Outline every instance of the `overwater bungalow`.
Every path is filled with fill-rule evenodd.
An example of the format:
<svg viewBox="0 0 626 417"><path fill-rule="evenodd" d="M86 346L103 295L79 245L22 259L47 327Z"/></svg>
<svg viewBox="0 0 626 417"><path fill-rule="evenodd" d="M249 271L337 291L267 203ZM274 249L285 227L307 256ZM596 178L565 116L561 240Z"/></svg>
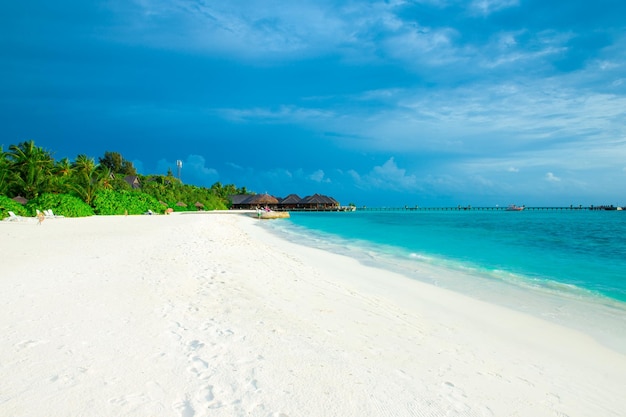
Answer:
<svg viewBox="0 0 626 417"><path fill-rule="evenodd" d="M268 194L258 194L256 195L234 195L230 196L231 202L231 209L255 209L261 207L268 207L273 210L278 209L279 203L278 199Z"/></svg>
<svg viewBox="0 0 626 417"><path fill-rule="evenodd" d="M335 210L339 210L340 206L339 202L332 198L327 196L318 194L314 194L314 195L303 198L300 204L306 210L322 211Z"/></svg>
<svg viewBox="0 0 626 417"><path fill-rule="evenodd" d="M291 194L284 198L277 198L267 194L261 194L259 195L234 195L230 196L231 202L231 209L253 209L266 206L273 210L280 211L335 211L341 209L340 204L334 198L318 194L311 195L301 199L297 194Z"/></svg>
<svg viewBox="0 0 626 417"><path fill-rule="evenodd" d="M282 209L287 210L293 210L302 209L301 204L302 198L300 197L296 194L291 194L281 200L279 200L279 203Z"/></svg>

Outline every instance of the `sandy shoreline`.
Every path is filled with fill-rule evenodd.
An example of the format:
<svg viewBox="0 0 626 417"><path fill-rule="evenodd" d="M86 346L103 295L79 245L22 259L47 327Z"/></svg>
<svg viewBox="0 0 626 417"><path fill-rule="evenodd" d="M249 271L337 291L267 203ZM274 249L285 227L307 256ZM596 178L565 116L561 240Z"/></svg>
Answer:
<svg viewBox="0 0 626 417"><path fill-rule="evenodd" d="M626 408L626 356L601 345L585 334L511 310L362 265L352 259L286 242L258 227L255 220L243 215L195 215L108 217L46 220L43 225L0 224L0 301L3 313L0 317L0 415L25 416L365 416L620 416Z"/></svg>

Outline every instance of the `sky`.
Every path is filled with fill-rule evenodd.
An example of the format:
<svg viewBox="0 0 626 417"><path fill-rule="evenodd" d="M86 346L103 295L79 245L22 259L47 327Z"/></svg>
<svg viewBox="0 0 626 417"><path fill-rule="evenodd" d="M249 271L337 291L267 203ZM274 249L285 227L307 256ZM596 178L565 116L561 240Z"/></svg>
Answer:
<svg viewBox="0 0 626 417"><path fill-rule="evenodd" d="M184 183L210 187L215 181L281 197L294 193L302 197L316 193L332 196L344 205L400 207L405 206L489 206L514 204L534 206L626 204L626 2L619 0L484 0L294 1L108 0L4 1L0 7L0 147L31 140L53 153L56 160L84 154L98 159L110 150L133 162L140 174L165 174L182 160L181 179Z"/></svg>

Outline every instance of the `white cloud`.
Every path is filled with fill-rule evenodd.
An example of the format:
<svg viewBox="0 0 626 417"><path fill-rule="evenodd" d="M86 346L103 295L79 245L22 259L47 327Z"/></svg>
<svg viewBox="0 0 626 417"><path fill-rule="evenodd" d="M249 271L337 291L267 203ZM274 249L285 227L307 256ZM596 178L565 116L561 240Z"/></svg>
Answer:
<svg viewBox="0 0 626 417"><path fill-rule="evenodd" d="M246 0L236 2L212 2L181 0L134 0L141 13L133 13L134 19L127 23L138 41L152 44L161 48L178 48L221 53L262 60L288 56L299 57L326 52L340 48L346 52L352 47L368 47L372 29L377 26L393 28L399 24L396 17L389 11L396 5L382 3L373 5L357 3L340 5L323 1L306 1L290 2ZM166 38L161 35L163 26L179 36ZM124 12L123 7L117 7L116 12Z"/></svg>
<svg viewBox="0 0 626 417"><path fill-rule="evenodd" d="M322 171L321 169L314 172L310 175L307 177L311 180L315 182L324 182L328 183L331 182L329 178L325 178L325 174L323 170Z"/></svg>
<svg viewBox="0 0 626 417"><path fill-rule="evenodd" d="M415 190L419 188L419 183L416 175L407 174L406 170L398 167L393 157L391 157L382 165L373 167L369 173L362 175L353 170L348 171L348 174L359 187L365 189L381 189L399 191L404 191Z"/></svg>
<svg viewBox="0 0 626 417"><path fill-rule="evenodd" d="M497 11L507 8L514 7L519 5L519 0L473 0L470 4L470 8L473 12L481 15L486 16Z"/></svg>
<svg viewBox="0 0 626 417"><path fill-rule="evenodd" d="M485 45L476 45L472 48L481 48L475 50L474 62L477 67L493 70L500 68L518 70L524 68L533 68L534 70L543 65L546 58L566 52L567 48L566 44L572 38L572 34L548 31L530 34L523 30L513 32L503 32L495 34L493 39ZM521 42L517 41L521 37L530 37L531 41Z"/></svg>
<svg viewBox="0 0 626 417"><path fill-rule="evenodd" d="M277 179L290 180L301 175L301 172L298 170L293 173L287 169L280 168L276 168L270 170L257 172L257 174L267 178L275 180Z"/></svg>
<svg viewBox="0 0 626 417"><path fill-rule="evenodd" d="M112 35L124 42L137 42L165 49L190 50L201 53L220 54L246 59L269 61L276 59L298 59L335 53L347 60L359 62L394 58L411 65L438 64L455 62L454 56L459 52L453 45L452 39L460 35L451 27L436 27L416 26L415 19L405 19L396 14L396 10L404 2L360 2L340 3L325 1L303 1L293 2L246 0L235 3L180 0L135 0L138 13L118 4L114 11L125 19L121 26L127 31L121 34L118 26ZM512 0L482 1L477 10L496 10L506 6ZM176 32L176 37L167 35Z"/></svg>
<svg viewBox="0 0 626 417"><path fill-rule="evenodd" d="M386 54L404 63L409 68L413 68L417 70L426 66L435 66L457 64L466 59L465 51L457 48L454 41L461 35L453 28L442 27L438 28L422 27L415 28L412 24L406 24L402 31L395 34L391 34L385 39L380 44Z"/></svg>
<svg viewBox="0 0 626 417"><path fill-rule="evenodd" d="M206 167L206 161L204 157L200 155L189 155L183 165L183 170L190 171L197 175L217 176L217 172L215 169Z"/></svg>
<svg viewBox="0 0 626 417"><path fill-rule="evenodd" d="M362 179L360 175L357 171L351 169L347 171L348 176L357 184L362 184Z"/></svg>
<svg viewBox="0 0 626 417"><path fill-rule="evenodd" d="M274 109L270 108L228 108L216 109L215 112L220 116L231 121L241 122L260 121L264 123L279 123L283 122L288 123L298 123L330 118L336 116L330 111L313 108L299 107L288 105L284 105Z"/></svg>
<svg viewBox="0 0 626 417"><path fill-rule="evenodd" d="M385 110L348 108L340 118L329 115L324 128L339 134L344 145L390 152L420 152L432 150L439 152L484 152L488 149L490 154L517 152L526 149L530 156L537 146L546 152L553 152L556 160L558 152L568 148L575 153L579 148L603 150L608 147L618 149L612 144L616 138L626 138L626 127L622 122L626 116L626 98L616 94L585 93L565 85L562 80L548 79L531 82L510 82L493 85L476 85L451 89L442 89L437 92L415 89L396 90L387 97ZM381 99L379 94L373 100ZM361 99L372 96L362 95ZM349 142L344 137L353 138Z"/></svg>
<svg viewBox="0 0 626 417"><path fill-rule="evenodd" d="M516 173L519 172L519 169L515 167L512 166L508 168L507 171L510 172Z"/></svg>
<svg viewBox="0 0 626 417"><path fill-rule="evenodd" d="M546 173L545 179L550 182L560 182L561 180L562 179L556 176L551 172L547 172L549 173Z"/></svg>
<svg viewBox="0 0 626 417"><path fill-rule="evenodd" d="M245 169L242 166L232 162L226 162L226 165L231 167L232 168L241 171Z"/></svg>

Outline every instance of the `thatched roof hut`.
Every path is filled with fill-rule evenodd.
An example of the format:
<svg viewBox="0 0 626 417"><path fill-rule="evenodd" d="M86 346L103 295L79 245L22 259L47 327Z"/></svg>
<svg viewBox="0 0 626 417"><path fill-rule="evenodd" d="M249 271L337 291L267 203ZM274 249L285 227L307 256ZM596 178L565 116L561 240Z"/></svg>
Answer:
<svg viewBox="0 0 626 417"><path fill-rule="evenodd" d="M197 202L193 205L195 206L197 210L204 210L205 205L199 202Z"/></svg>
<svg viewBox="0 0 626 417"><path fill-rule="evenodd" d="M272 196L267 194L249 195L243 194L245 195L233 195L229 196L232 204L230 208L237 209L254 209L260 206L268 206L271 208L277 208L279 204L279 200Z"/></svg>
<svg viewBox="0 0 626 417"><path fill-rule="evenodd" d="M285 199L280 200L280 204L283 205L295 205L300 203L302 199L296 194L291 194L284 198Z"/></svg>
<svg viewBox="0 0 626 417"><path fill-rule="evenodd" d="M302 199L296 194L291 194L286 197L282 199L279 200L279 206L283 209L287 210L292 209L297 209L301 207L301 203Z"/></svg>
<svg viewBox="0 0 626 417"><path fill-rule="evenodd" d="M20 196L17 196L13 198L13 202L14 201L18 203L23 205L27 203L29 200L24 197Z"/></svg>
<svg viewBox="0 0 626 417"><path fill-rule="evenodd" d="M335 208L339 207L339 202L332 198L327 196L318 194L314 194L314 195L306 197L302 199L301 204L309 208L322 208L326 209L331 208Z"/></svg>
<svg viewBox="0 0 626 417"><path fill-rule="evenodd" d="M268 194L256 194L252 195L248 194L238 194L229 196L231 203L231 209L254 209L260 206L268 206L271 208L277 208L279 203L277 198L272 196Z"/></svg>
<svg viewBox="0 0 626 417"><path fill-rule="evenodd" d="M180 201L176 203L176 206L183 207L188 207L186 206L188 205L183 202Z"/></svg>
<svg viewBox="0 0 626 417"><path fill-rule="evenodd" d="M246 204L253 205L277 205L278 203L278 199L268 194L260 194L252 196L251 197L251 198L245 201Z"/></svg>
<svg viewBox="0 0 626 417"><path fill-rule="evenodd" d="M236 195L230 195L229 198L233 206L238 206L245 203L245 201L252 197L250 196L252 195L244 194L240 194Z"/></svg>
<svg viewBox="0 0 626 417"><path fill-rule="evenodd" d="M295 194L291 194L281 200L267 194L249 195L233 195L229 196L232 209L254 209L258 207L268 206L273 210L298 210L315 211L320 210L324 211L331 210L338 210L340 206L339 202L333 198L324 195L316 194L302 198Z"/></svg>

